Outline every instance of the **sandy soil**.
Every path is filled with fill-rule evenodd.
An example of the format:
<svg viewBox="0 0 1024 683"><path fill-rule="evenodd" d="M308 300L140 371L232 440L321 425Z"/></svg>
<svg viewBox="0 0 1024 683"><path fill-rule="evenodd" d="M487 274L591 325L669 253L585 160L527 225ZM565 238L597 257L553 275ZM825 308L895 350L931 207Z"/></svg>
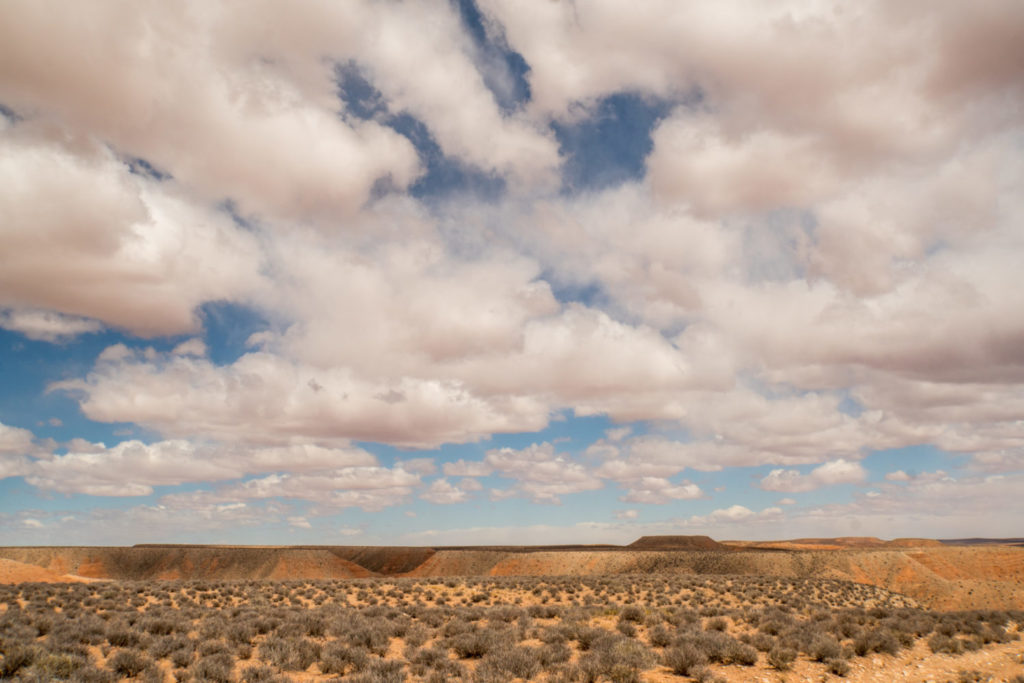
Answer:
<svg viewBox="0 0 1024 683"><path fill-rule="evenodd" d="M933 654L923 641L895 656L877 655L851 660L851 669L845 677L839 678L826 672L825 665L799 658L789 671L777 671L767 665L763 656L754 667L724 666L711 666L715 674L731 683L817 683L823 681L848 681L852 683L914 683L958 681L960 672L975 671L983 677L969 680L990 681L1008 681L1024 673L1024 646L1020 641L1002 645L991 645L981 650L956 656ZM669 669L661 667L644 675L644 680L653 683L673 683L689 679L673 675Z"/></svg>
<svg viewBox="0 0 1024 683"><path fill-rule="evenodd" d="M42 567L6 559L0 558L0 584L14 584L28 582L35 582L48 583L78 581L86 581L86 578L67 574L59 574Z"/></svg>

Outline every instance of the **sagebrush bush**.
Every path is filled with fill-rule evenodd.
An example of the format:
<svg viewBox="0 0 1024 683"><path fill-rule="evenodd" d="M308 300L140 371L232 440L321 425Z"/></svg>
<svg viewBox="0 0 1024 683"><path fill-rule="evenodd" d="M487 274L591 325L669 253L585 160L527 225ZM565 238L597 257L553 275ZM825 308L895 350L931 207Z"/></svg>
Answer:
<svg viewBox="0 0 1024 683"><path fill-rule="evenodd" d="M394 660L381 660L379 659L372 662L366 672L355 676L350 679L353 683L403 683L407 677L402 663Z"/></svg>
<svg viewBox="0 0 1024 683"><path fill-rule="evenodd" d="M491 649L482 659L476 670L475 676L478 680L495 681L506 681L516 678L531 679L541 670L541 663L537 651L533 648L514 645L505 645Z"/></svg>
<svg viewBox="0 0 1024 683"><path fill-rule="evenodd" d="M31 665L39 656L40 652L37 647L26 645L9 645L5 643L4 650L4 657L0 662L0 678L11 678L22 669Z"/></svg>
<svg viewBox="0 0 1024 683"><path fill-rule="evenodd" d="M845 659L837 658L826 660L826 671L837 676L845 676L850 670L850 664Z"/></svg>
<svg viewBox="0 0 1024 683"><path fill-rule="evenodd" d="M662 656L662 661L675 675L686 676L691 675L691 671L706 664L708 660L707 656L700 650L688 643L684 643L666 649Z"/></svg>
<svg viewBox="0 0 1024 683"><path fill-rule="evenodd" d="M448 645L460 659L472 659L481 658L494 648L498 640L492 631L476 629L458 635L448 639Z"/></svg>
<svg viewBox="0 0 1024 683"><path fill-rule="evenodd" d="M234 663L234 658L226 653L218 653L199 659L192 665L191 669L193 680L211 683L233 683L234 679L233 673Z"/></svg>
<svg viewBox="0 0 1024 683"><path fill-rule="evenodd" d="M321 646L316 642L303 638L281 638L274 636L267 639L259 646L259 654L260 658L271 663L281 669L288 670L303 671L320 658Z"/></svg>
<svg viewBox="0 0 1024 683"><path fill-rule="evenodd" d="M899 641L891 631L879 629L871 629L863 632L854 639L853 646L854 651L859 657L874 652L894 655L898 653L900 649L900 645Z"/></svg>
<svg viewBox="0 0 1024 683"><path fill-rule="evenodd" d="M69 680L100 683L128 678L128 673L113 673L116 661L126 672L139 666L118 662L134 650L147 659L169 660L179 681L223 680L216 662L232 665L256 653L260 660L243 671L255 681L286 681L285 671L305 671L316 662L323 676L365 681L398 680L406 676L435 682L460 679L501 680L540 666L547 681L630 683L652 665L655 650L670 668L687 670L694 680L715 680L706 663L738 666L756 664L759 651L775 655L768 662L780 662L780 651L802 652L837 676L848 670L848 657L898 651L925 638L934 651L954 654L1016 639L1024 613L979 611L937 614L905 607L904 599L871 587L821 580L800 581L758 577L677 574L624 577L425 579L375 579L275 582L186 582L0 586L0 676L25 681ZM678 566L692 572L697 564L722 570L715 562L733 560L680 556ZM153 683L165 677L158 666L146 665L133 679ZM404 657L384 666L395 638L404 639ZM479 665L464 666L458 659L479 659ZM524 596L545 604L522 606ZM880 608L867 610L858 606L868 601Z"/></svg>
<svg viewBox="0 0 1024 683"><path fill-rule="evenodd" d="M108 661L108 667L114 672L123 676L134 677L153 664L153 660L145 654L140 651L133 649L123 649L116 652Z"/></svg>
<svg viewBox="0 0 1024 683"><path fill-rule="evenodd" d="M793 649L781 646L776 646L768 653L767 660L768 664L779 671L785 671L789 669L796 658L797 652Z"/></svg>
<svg viewBox="0 0 1024 683"><path fill-rule="evenodd" d="M812 660L819 662L839 658L842 651L841 645L837 639L830 635L820 635L813 640L807 651Z"/></svg>
<svg viewBox="0 0 1024 683"><path fill-rule="evenodd" d="M367 666L370 654L365 648L349 646L341 642L336 641L327 644L321 651L319 668L323 673L341 675L363 671Z"/></svg>

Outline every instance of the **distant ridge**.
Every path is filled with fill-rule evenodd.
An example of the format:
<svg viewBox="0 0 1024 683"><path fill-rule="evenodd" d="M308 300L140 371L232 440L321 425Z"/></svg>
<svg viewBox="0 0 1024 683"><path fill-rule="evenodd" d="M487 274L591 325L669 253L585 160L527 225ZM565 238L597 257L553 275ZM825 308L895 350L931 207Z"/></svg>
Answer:
<svg viewBox="0 0 1024 683"><path fill-rule="evenodd" d="M886 546L890 547L905 548L941 547L942 543L936 539L914 538L898 538L886 542Z"/></svg>
<svg viewBox="0 0 1024 683"><path fill-rule="evenodd" d="M963 539L940 539L940 543L947 545L965 545L969 546L980 545L1006 545L1024 547L1024 538L967 538Z"/></svg>
<svg viewBox="0 0 1024 683"><path fill-rule="evenodd" d="M684 535L665 535L663 536L644 536L630 544L628 548L636 550L726 550L725 546L707 536L697 535L688 536Z"/></svg>

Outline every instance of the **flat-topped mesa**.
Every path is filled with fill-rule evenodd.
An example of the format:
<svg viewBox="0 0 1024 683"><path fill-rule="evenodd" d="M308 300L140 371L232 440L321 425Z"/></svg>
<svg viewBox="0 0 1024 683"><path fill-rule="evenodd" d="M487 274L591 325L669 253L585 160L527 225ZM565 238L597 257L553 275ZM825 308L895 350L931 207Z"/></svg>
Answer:
<svg viewBox="0 0 1024 683"><path fill-rule="evenodd" d="M898 538L886 542L886 546L896 548L928 548L943 547L942 543L935 539L915 538Z"/></svg>
<svg viewBox="0 0 1024 683"><path fill-rule="evenodd" d="M726 550L727 547L707 536L701 535L660 535L658 536L644 536L633 542L628 547L635 550Z"/></svg>

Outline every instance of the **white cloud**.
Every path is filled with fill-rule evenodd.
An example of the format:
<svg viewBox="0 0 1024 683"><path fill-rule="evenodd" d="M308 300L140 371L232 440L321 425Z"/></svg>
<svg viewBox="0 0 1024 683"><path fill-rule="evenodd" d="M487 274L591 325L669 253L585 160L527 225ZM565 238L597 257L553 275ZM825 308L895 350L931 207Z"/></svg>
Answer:
<svg viewBox="0 0 1024 683"><path fill-rule="evenodd" d="M0 311L0 328L18 332L31 339L52 342L64 341L79 335L99 331L103 326L96 321L72 316L62 315L51 311L31 310L14 310L12 311Z"/></svg>
<svg viewBox="0 0 1024 683"><path fill-rule="evenodd" d="M223 486L209 492L175 493L164 496L160 501L169 507L189 509L214 504L254 500L282 499L303 500L318 503L325 509L338 509L356 507L372 512L403 503L411 496L421 481L419 476L402 470L379 467L344 467L336 469L295 474L277 473Z"/></svg>
<svg viewBox="0 0 1024 683"><path fill-rule="evenodd" d="M203 357L207 355L207 348L204 342L200 339L196 338L191 338L179 344L171 351L172 355L187 356L192 356Z"/></svg>
<svg viewBox="0 0 1024 683"><path fill-rule="evenodd" d="M797 501L795 499L786 497L788 498L783 498L777 501L777 505L795 505Z"/></svg>
<svg viewBox="0 0 1024 683"><path fill-rule="evenodd" d="M461 459L451 462L447 462L442 465L443 473L447 476L458 476L475 477L488 476L493 472L493 468L485 462L481 461L468 461Z"/></svg>
<svg viewBox="0 0 1024 683"><path fill-rule="evenodd" d="M199 324L194 309L207 300L244 300L261 285L259 246L253 236L233 225L225 214L193 203L173 190L134 175L108 150L83 144L89 151L84 156L45 141L0 131L6 151L0 162L0 210L7 218L0 236L0 305L16 308L8 323L45 337L92 331L95 320L147 336L195 331Z"/></svg>
<svg viewBox="0 0 1024 683"><path fill-rule="evenodd" d="M760 524L776 523L785 515L779 507L769 507L757 512L739 504L735 504L726 508L719 508L706 515L695 515L679 522L682 526L691 527L730 530L743 529L742 525L755 523Z"/></svg>
<svg viewBox="0 0 1024 683"><path fill-rule="evenodd" d="M411 145L404 137L374 122L348 122L336 115L336 102L327 96L333 87L331 66L314 35L304 42L287 29L320 30L312 22L327 20L342 29L343 11L325 17L312 2L290 13L285 22L272 5L250 8L243 22L215 4L200 12L188 7L104 6L84 14L74 8L57 18L44 16L27 2L9 8L9 18L22 28L17 34L4 31L2 58L8 66L0 98L18 112L41 112L72 132L87 131L118 149L150 161L192 191L216 201L228 196L236 199L244 210L303 219L356 210L367 199L376 178L388 176L401 188L418 173L418 161ZM32 57L36 40L54 46L45 70ZM261 26L276 25L289 45L267 40ZM346 45L344 29L336 37L335 46ZM90 54L90 68L83 68L81 54ZM87 20L94 29L84 34L79 27ZM193 149L202 149L204 161L199 162ZM350 19L360 20L358 9ZM315 148L304 144L316 139Z"/></svg>
<svg viewBox="0 0 1024 683"><path fill-rule="evenodd" d="M715 510L710 515L711 519L718 521L724 520L731 521L740 521L748 519L756 515L752 510L740 505L733 505L728 508Z"/></svg>
<svg viewBox="0 0 1024 683"><path fill-rule="evenodd" d="M452 504L465 502L468 498L466 491L449 483L447 479L438 479L431 483L426 492L420 496L422 499L435 504Z"/></svg>
<svg viewBox="0 0 1024 683"><path fill-rule="evenodd" d="M627 509L623 510L618 510L614 511L614 515L616 519L627 520L633 520L639 518L639 511L635 509Z"/></svg>
<svg viewBox="0 0 1024 683"><path fill-rule="evenodd" d="M611 428L606 431L606 436L609 441L614 442L620 442L632 433L632 427L628 426L623 426L621 427Z"/></svg>
<svg viewBox="0 0 1024 683"><path fill-rule="evenodd" d="M839 459L820 465L805 476L796 470L775 469L760 481L760 487L765 490L783 492L804 492L814 490L819 488L841 484L856 484L864 482L867 477L867 472L860 463Z"/></svg>
<svg viewBox="0 0 1024 683"><path fill-rule="evenodd" d="M0 426L0 476L23 476L46 491L146 496L159 486L218 481L215 492L177 501L192 522L225 506L277 495L337 506L377 508L424 495L465 501L487 475L511 480L490 495L550 502L615 481L626 501L660 504L701 495L683 472L772 465L761 488L791 493L867 480L859 461L875 450L922 444L971 457L965 474L1016 473L1024 466L1024 291L1019 285L1024 258L1020 103L1024 94L1019 32L1024 12L1015 0L916 7L869 0L850 13L839 0L783 4L728 0L697 7L661 0L647 4L479 2L486 30L525 58L530 100L503 110L487 85L508 91L514 75L486 60L450 3L256 2L240 13L220 2L72 7L54 17L33 2L12 1L0 26L0 101L16 115L0 117L0 326L31 339L60 342L103 329L180 344L168 353L115 345L100 353L91 372L52 384L79 401L84 417L158 435L153 443L68 444L65 454L24 430ZM570 127L600 113L597 102L616 93L662 104L641 176L605 188L561 188L559 146L551 124ZM620 425L569 455L548 444L449 463L416 457L387 469L349 443L369 440L412 449L478 441L503 433L536 433L562 415L607 417ZM421 201L407 191L427 169L410 140L390 126L391 116L411 116L448 162L493 178L501 196L475 200L467 187ZM248 352L224 364L208 356L202 308L213 301L249 307L267 323L247 339ZM914 463L899 461L870 502L884 506L895 485L929 510L928 486L953 488L953 482L907 474ZM338 67L356 69L379 94L369 118L338 98ZM779 516L726 503L702 520L718 529L769 528ZM972 506L985 487L1004 492L1004 480L976 479L965 494ZM261 523L260 513L232 507L236 524ZM141 516L163 525L172 513L153 506Z"/></svg>
<svg viewBox="0 0 1024 683"><path fill-rule="evenodd" d="M301 516L293 516L287 518L288 524L293 527L305 529L312 529L312 524L305 517Z"/></svg>
<svg viewBox="0 0 1024 683"><path fill-rule="evenodd" d="M159 541L172 542L197 542L214 543L241 529L277 523L283 518L280 506L197 504L189 508L158 505L139 505L129 508L94 508L72 516L37 514L32 518L41 523L43 527L18 528L13 524L0 524L0 541L7 545L36 543L44 539L53 544L58 544L69 538L79 543L112 546Z"/></svg>
<svg viewBox="0 0 1024 683"><path fill-rule="evenodd" d="M514 490L516 494L529 498L535 502L559 503L562 495L603 488L603 482L591 473L581 464L573 461L563 454L556 454L552 443L532 444L524 449L501 448L487 451L485 462L503 477L518 480Z"/></svg>
<svg viewBox="0 0 1024 683"><path fill-rule="evenodd" d="M379 441L405 446L433 446L446 442L470 442L490 433L539 429L547 423L547 408L533 400L502 397L486 399L471 395L458 381L405 377L395 380L367 378L344 366L325 368L300 364L263 352L245 354L230 366L217 366L205 359L179 356L153 359L135 356L111 358L103 357L86 380L58 382L50 388L85 392L80 405L87 416L98 421L132 421L171 436L201 436L217 440L272 444L312 438L322 442Z"/></svg>
<svg viewBox="0 0 1024 683"><path fill-rule="evenodd" d="M433 458L413 458L396 461L395 465L402 468L405 471L425 476L434 475L437 471L437 467Z"/></svg>
<svg viewBox="0 0 1024 683"><path fill-rule="evenodd" d="M634 480L630 480L628 484L629 488L626 494L619 499L624 502L656 504L662 504L675 500L687 500L705 497L699 486L687 481L675 484L664 478L656 477L644 477Z"/></svg>
<svg viewBox="0 0 1024 683"><path fill-rule="evenodd" d="M22 455L27 454L33 449L34 435L30 430L14 427L0 423L0 454Z"/></svg>
<svg viewBox="0 0 1024 683"><path fill-rule="evenodd" d="M517 490L513 488L507 489L490 489L488 496L491 500L496 502L514 497L517 495Z"/></svg>
<svg viewBox="0 0 1024 683"><path fill-rule="evenodd" d="M248 448L224 445L204 445L181 440L160 441L148 444L131 439L107 448L103 444L71 443L67 453L35 461L21 471L28 482L41 489L67 493L109 496L139 496L152 494L154 486L168 486L191 482L212 482L236 479L248 474L282 471L295 472L332 471L338 468L375 465L376 461L372 455L358 448L326 448L309 444L266 448Z"/></svg>
<svg viewBox="0 0 1024 683"><path fill-rule="evenodd" d="M798 511L787 517L787 527L794 536L812 535L828 528L830 535L874 535L886 538L904 537L957 538L976 535L979 529L990 537L1011 537L1014 533L1014 523L1024 513L1019 493L1023 477L1018 473L996 480L985 477L966 477L957 479L942 471L920 473L910 481L880 484L876 487L878 495L857 497L850 503L841 502Z"/></svg>

